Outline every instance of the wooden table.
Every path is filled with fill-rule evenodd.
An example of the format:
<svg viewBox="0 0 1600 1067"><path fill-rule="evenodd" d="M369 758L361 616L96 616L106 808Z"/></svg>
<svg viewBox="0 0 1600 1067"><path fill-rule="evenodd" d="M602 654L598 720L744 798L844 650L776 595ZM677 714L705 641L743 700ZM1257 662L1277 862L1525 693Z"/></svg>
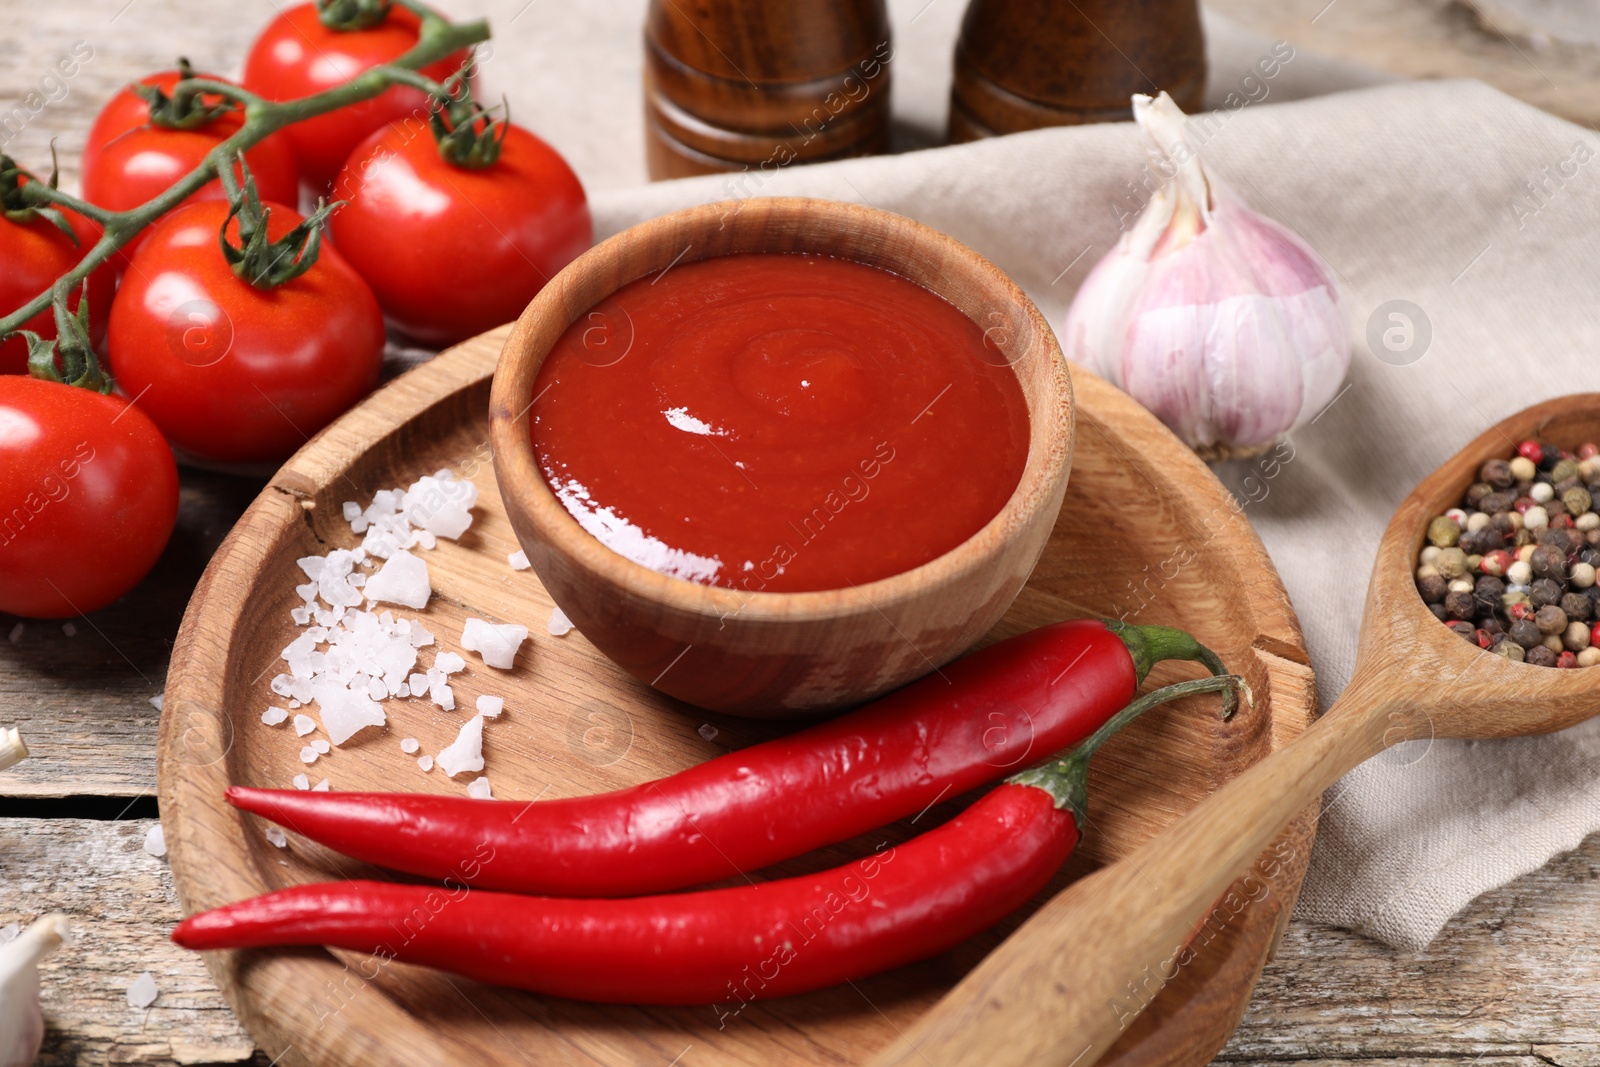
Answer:
<svg viewBox="0 0 1600 1067"><path fill-rule="evenodd" d="M163 688L166 658L188 594L210 554L260 486L250 480L186 471L177 533L153 575L123 603L75 623L75 637L56 624L29 622L15 645L5 639L16 620L0 617L0 725L20 725L36 756L0 777L0 926L55 910L70 915L79 940L44 965L43 994L50 1026L42 1064L269 1064L281 1050L258 1050L233 1018L198 957L175 949L165 938L179 912L167 866L142 848L155 819L153 751L159 714L149 700ZM1359 1059L1366 1064L1600 1067L1600 838L1475 903L1423 954L1407 956L1348 933L1295 923L1265 974L1246 1020L1218 1062L1328 1064ZM9 4L0 55L0 148L37 164L58 135L65 181L75 179L76 147L100 102L123 81L184 53L235 63L268 10L167 0L107 0L102 4ZM6 123L71 41L93 37L94 57L44 107ZM1253 0L1224 0L1230 15L1276 30L1290 7ZM161 996L149 1010L128 1007L125 988L144 969L154 973ZM1439 6L1411 1L1416 18ZM1351 58L1382 59L1355 49Z"/></svg>

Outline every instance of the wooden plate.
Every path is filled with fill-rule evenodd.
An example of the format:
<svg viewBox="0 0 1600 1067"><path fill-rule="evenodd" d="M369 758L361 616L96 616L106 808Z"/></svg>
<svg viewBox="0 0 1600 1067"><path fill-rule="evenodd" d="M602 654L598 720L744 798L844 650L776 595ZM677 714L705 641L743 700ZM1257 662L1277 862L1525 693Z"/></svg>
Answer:
<svg viewBox="0 0 1600 1067"><path fill-rule="evenodd" d="M160 803L175 879L186 913L300 882L375 874L298 838L274 848L258 820L227 807L221 794L230 783L287 788L296 773L331 779L334 788L463 791L467 780L423 773L397 742L415 736L430 754L452 741L464 717L421 700L387 702L389 727L367 730L307 768L292 730L261 724L282 649L295 637L296 558L356 544L340 506L448 466L483 489L472 530L427 555L436 595L421 616L446 648L457 649L465 616L521 621L535 632L512 673L488 670L471 654L467 671L453 678L458 709L485 692L506 696L506 713L486 731L487 770L499 798L572 796L645 781L779 732L773 722L715 717L661 696L622 673L576 633L557 639L544 630L553 605L531 571L512 572L505 559L517 547L494 485L486 434L488 385L505 332L497 331L463 344L388 385L313 441L275 476L218 551L190 603L171 659L159 747ZM1139 844L1228 778L1300 733L1314 712L1313 684L1297 622L1262 546L1216 478L1155 420L1107 383L1075 369L1080 434L1070 487L1051 541L1026 590L988 640L1067 617L1113 614L1187 627L1251 680L1258 703L1223 725L1212 702L1183 702L1145 716L1096 758L1088 839L1047 892ZM720 1024L717 1010L594 1006L501 990L356 954L315 949L212 954L207 962L229 1001L264 1050L280 1064L669 1065L856 1063L885 1046L1019 922L1022 916L934 960L814 995L755 1003ZM1309 855L1315 812L1308 809L1194 935L1193 958L1128 1030L1107 1063L1205 1065L1236 1025L1295 900ZM780 868L779 874L837 862L910 834L904 824ZM1149 1001L1155 978L1130 974L1122 1015ZM1196 674L1187 664L1156 670L1154 684ZM968 801L957 797L932 813L945 818Z"/></svg>

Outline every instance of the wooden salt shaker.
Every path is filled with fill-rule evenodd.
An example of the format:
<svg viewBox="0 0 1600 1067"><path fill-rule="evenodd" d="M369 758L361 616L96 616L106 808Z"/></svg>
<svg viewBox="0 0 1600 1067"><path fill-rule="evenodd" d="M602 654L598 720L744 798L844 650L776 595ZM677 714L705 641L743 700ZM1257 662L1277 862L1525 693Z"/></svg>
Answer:
<svg viewBox="0 0 1600 1067"><path fill-rule="evenodd" d="M954 143L1042 127L1131 119L1130 95L1165 90L1188 113L1201 106L1206 70L1204 43L1197 0L970 0L957 45L948 137Z"/></svg>
<svg viewBox="0 0 1600 1067"><path fill-rule="evenodd" d="M889 65L893 56L885 0L650 0L645 33L645 95L648 166L652 180L746 169L770 172L787 165L886 151L889 131Z"/></svg>

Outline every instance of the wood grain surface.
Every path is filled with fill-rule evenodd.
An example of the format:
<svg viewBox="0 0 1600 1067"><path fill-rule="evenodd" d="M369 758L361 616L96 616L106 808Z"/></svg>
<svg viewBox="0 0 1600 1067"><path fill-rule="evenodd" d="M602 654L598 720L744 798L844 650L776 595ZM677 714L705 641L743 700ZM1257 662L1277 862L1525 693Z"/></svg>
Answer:
<svg viewBox="0 0 1600 1067"><path fill-rule="evenodd" d="M147 701L165 682L166 658L183 606L210 553L259 490L260 483L184 471L179 530L155 574L123 604L81 621L70 639L54 624L28 623L17 646L4 640L15 620L0 615L0 700L31 741L35 757L0 776L0 926L61 910L94 936L46 961L44 998L50 1029L41 1063L49 1066L268 1064L273 1056L254 1049L200 963L165 940L180 912L165 864L139 849L149 822L110 820L134 797L153 792L156 711ZM1293 922L1243 1021L1217 1061L1253 1065L1400 1067L1598 1067L1600 1051L1600 843L1597 836L1578 851L1475 901L1423 953L1403 954L1347 932ZM231 70L271 7L170 0L107 0L98 4L9 4L0 55L0 109L10 113L75 40L92 39L97 54L70 82L66 98L50 101L0 146L38 167L56 138L65 184L75 185L78 144L100 103L125 81L185 53ZM1304 0L1213 0L1211 6L1254 28L1364 63L1418 76L1475 73L1506 91L1537 103L1547 87L1529 60L1580 104L1600 102L1600 60L1579 54L1557 67L1549 56L1484 33L1464 10L1445 0ZM164 994L148 1014L128 1010L122 990L145 967L153 970ZM105 797L104 821L57 818L56 796ZM1550 108L1584 122L1586 113L1553 99Z"/></svg>
<svg viewBox="0 0 1600 1067"><path fill-rule="evenodd" d="M1295 1064L1310 1067L1597 1067L1600 1063L1600 993L1586 976L1600 973L1600 838L1591 838L1582 848L1481 898L1449 922L1437 940L1421 953L1405 954L1344 931L1291 923L1276 959L1267 965L1249 1011L1215 1062L1246 1067ZM51 1027L39 1067L103 1067L108 1064L172 1067L269 1063L235 1020L201 961L166 940L180 913L167 864L143 852L142 841L153 820L113 821L0 818L0 927L56 910L69 915L80 941L49 958L42 967L43 1003ZM148 968L162 994L150 1010L136 1011L125 1004L126 985Z"/></svg>
<svg viewBox="0 0 1600 1067"><path fill-rule="evenodd" d="M511 673L474 668L452 680L462 707L482 692L505 696L508 710L485 734L486 772L503 799L570 796L635 784L788 729L781 723L726 718L680 704L630 678L577 634L558 639L536 632L553 603L532 572L511 573L504 560L517 544L487 461L489 378L508 332L505 328L452 349L356 407L280 470L223 544L190 603L172 658L159 746L160 799L180 897L190 913L298 882L356 876L351 862L296 841L286 853L268 845L259 823L221 801L227 785L281 786L302 771L298 738L260 724L281 650L300 633L289 619L301 556L359 543L341 516L341 503L449 466L482 488L471 532L426 554L436 596L417 616L451 649L467 616L529 624L536 636ZM1209 471L1150 415L1108 384L1075 368L1079 441L1066 498L1029 586L986 641L1064 618L1111 614L1187 628L1249 679L1258 701L1223 724L1213 702L1189 701L1132 725L1103 750L1092 769L1088 839L1040 900L1095 867L1126 854L1224 782L1300 734L1316 706L1311 675L1292 610L1258 540ZM314 950L208 954L208 966L252 1034L289 1064L334 1065L381 1057L392 1064L647 1062L685 1044L696 1046L695 1065L853 1063L896 1042L918 1016L1015 926L1022 914L934 960L807 996L755 1002L731 1022L711 1006L678 1009L588 1005L485 987L355 954ZM1200 1065L1225 1043L1291 907L1310 854L1310 809L1278 838L1257 869L1248 905L1231 909L1197 944L1196 959L1122 1036L1110 1062L1131 1065ZM390 728L365 732L312 767L341 790L400 788L461 793L465 784L420 772L396 741L410 734L432 753L452 739L463 717L416 701L389 703ZM796 874L874 848L878 835L774 867L768 876ZM1129 613L1126 590L1158 574L1160 601ZM1128 505L1099 525L1081 518L1115 493ZM1193 665L1163 665L1151 674L1152 686L1195 673ZM907 819L882 832L893 843L918 831ZM960 809L962 799L939 804L935 818Z"/></svg>
<svg viewBox="0 0 1600 1067"><path fill-rule="evenodd" d="M1097 1063L1124 1030L1126 1021L1101 1006L1120 997L1126 975L1154 975L1157 989L1170 968L1181 973L1189 937L1227 887L1246 872L1281 827L1357 765L1394 744L1426 737L1489 739L1555 732L1600 714L1600 689L1580 671L1547 669L1491 654L1440 625L1417 594L1413 570L1430 519L1453 505L1485 461L1503 455L1507 441L1540 440L1571 450L1600 433L1600 394L1572 394L1537 404L1490 427L1421 482L1397 508L1382 538L1372 571L1353 679L1331 708L1304 733L1237 775L1131 855L1075 883L1039 910L1010 941L989 956L907 1034L905 1042L872 1061L874 1067L896 1067L929 1055L952 1067L1067 1067Z"/></svg>

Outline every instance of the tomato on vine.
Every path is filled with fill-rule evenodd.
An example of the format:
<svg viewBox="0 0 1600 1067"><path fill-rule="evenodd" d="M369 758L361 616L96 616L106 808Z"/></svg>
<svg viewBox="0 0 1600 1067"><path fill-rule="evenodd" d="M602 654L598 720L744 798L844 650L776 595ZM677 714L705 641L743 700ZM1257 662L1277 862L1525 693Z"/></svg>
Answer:
<svg viewBox="0 0 1600 1067"><path fill-rule="evenodd" d="M373 288L391 323L419 342L438 345L456 342L516 318L549 278L592 244L592 221L583 187L567 162L543 140L508 121L494 121L464 94L434 109L431 137L405 124L394 124L365 141L352 156L333 187L346 206L330 220L332 240Z"/></svg>
<svg viewBox="0 0 1600 1067"><path fill-rule="evenodd" d="M58 277L72 269L101 237L101 227L77 213L63 208L32 208L21 197L22 184L32 179L8 158L0 154L0 315L19 308L54 285ZM103 340L115 281L114 270L103 268L89 275L90 336L96 345ZM0 339L0 376L27 372L28 345L21 335ZM20 327L47 338L55 338L55 323L48 307ZM70 296L69 306L76 311L83 294L75 291Z"/></svg>
<svg viewBox="0 0 1600 1067"><path fill-rule="evenodd" d="M241 128L245 119L239 107L213 94L198 94L181 107L172 94L182 80L193 77L226 82L210 75L195 75L183 61L178 70L159 72L117 92L99 113L85 143L82 165L84 199L112 211L126 211L149 201L201 164L206 154ZM298 175L292 147L283 133L271 134L244 154L264 199L294 203L298 200ZM213 180L184 202L227 199L223 186ZM132 256L144 238L140 233L122 248L122 263Z"/></svg>
<svg viewBox="0 0 1600 1067"><path fill-rule="evenodd" d="M345 83L374 66L390 62L418 44L421 24L417 14L384 0L319 0L284 9L258 36L246 58L242 82L246 88L270 100L281 101L310 95ZM292 142L303 179L320 189L330 184L353 149L369 135L391 122L414 116L420 124L428 113L428 94L408 86L394 86L379 96L290 126L283 132ZM439 82L462 68L471 54L464 49L421 69L420 74Z"/></svg>
<svg viewBox="0 0 1600 1067"><path fill-rule="evenodd" d="M210 462L240 464L282 460L373 388L378 378L385 338L381 311L368 286L334 249L318 243L325 208L306 219L282 205L263 204L248 181L235 204L208 201L180 208L156 226L136 257L112 306L109 333L110 362L121 386L183 452Z"/></svg>
<svg viewBox="0 0 1600 1067"><path fill-rule="evenodd" d="M113 396L89 344L86 313L68 313L60 300L53 309L56 340L25 334L34 377L0 376L0 498L6 510L0 517L0 611L36 618L61 618L98 610L130 591L156 563L174 527L178 504L178 476L172 453L153 422L122 397Z"/></svg>

